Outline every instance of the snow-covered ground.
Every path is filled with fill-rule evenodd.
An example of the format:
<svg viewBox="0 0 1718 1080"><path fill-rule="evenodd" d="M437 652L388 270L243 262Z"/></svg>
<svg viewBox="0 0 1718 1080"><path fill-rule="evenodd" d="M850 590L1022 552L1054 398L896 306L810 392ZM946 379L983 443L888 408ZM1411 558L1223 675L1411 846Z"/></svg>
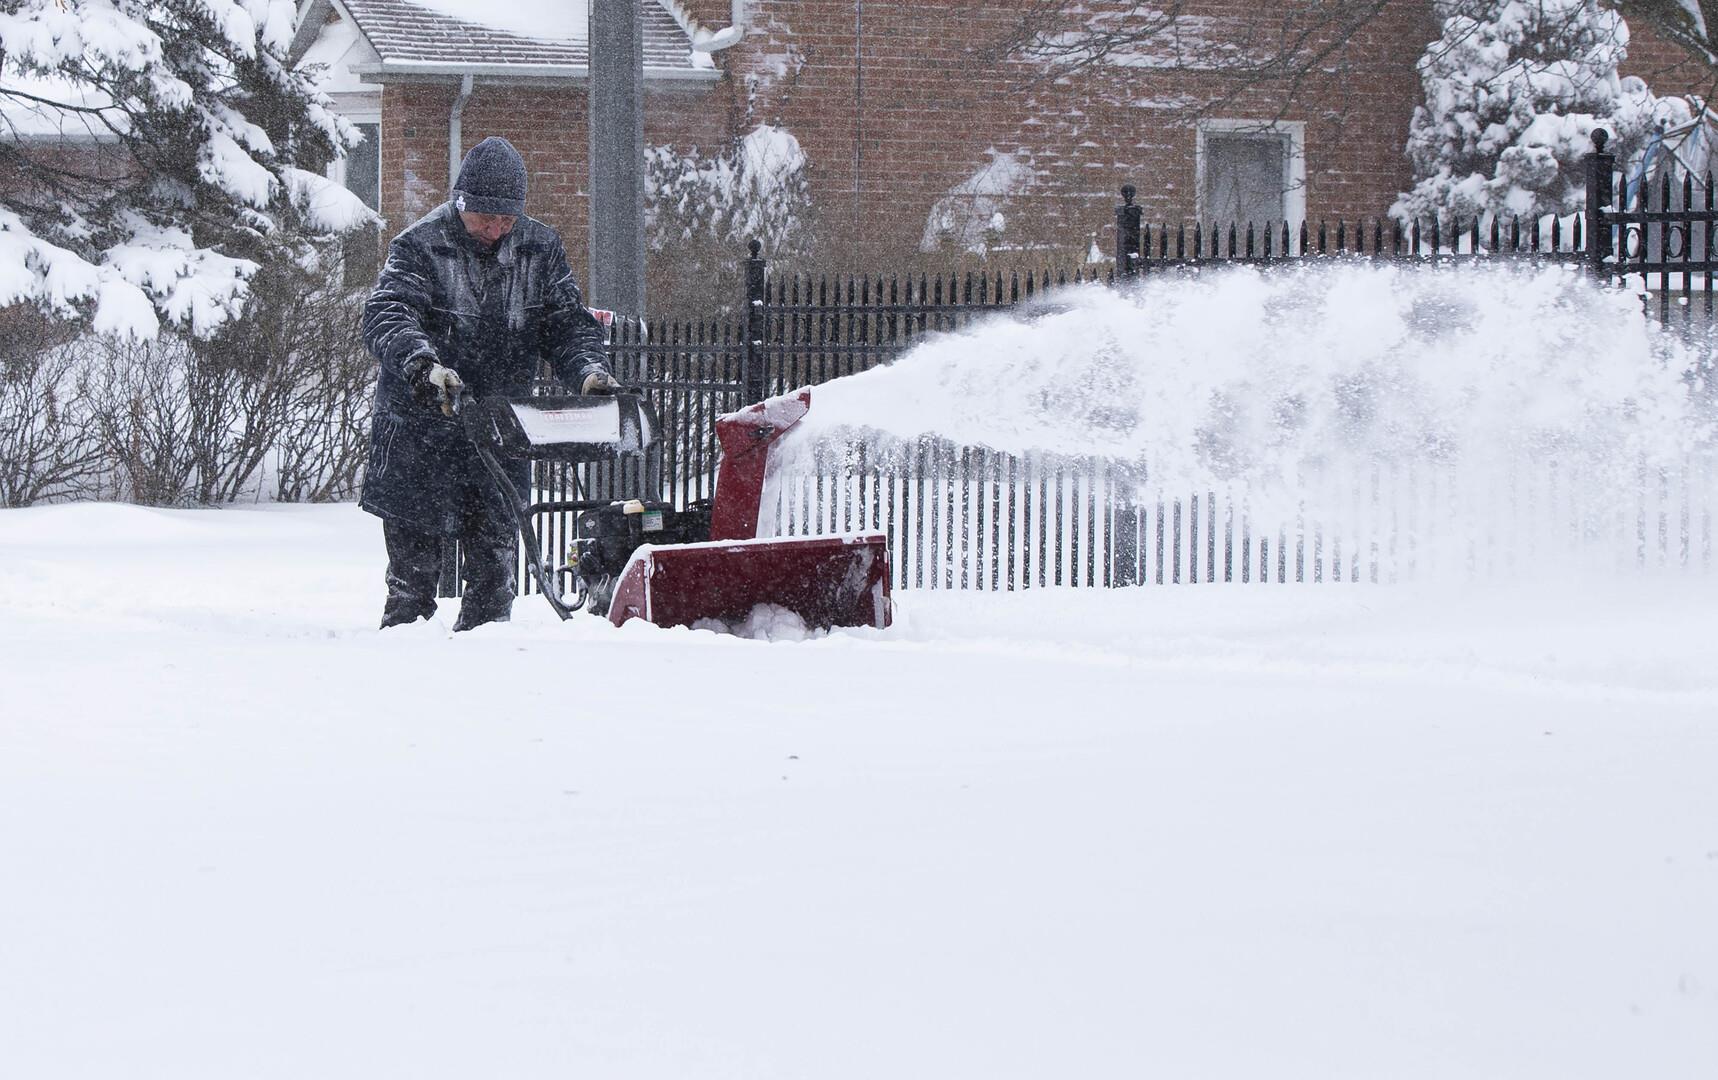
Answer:
<svg viewBox="0 0 1718 1080"><path fill-rule="evenodd" d="M353 507L173 512L85 505L0 513L0 1075L19 1078L740 1077L1711 1077L1718 1058L1718 586L1686 578L1504 586L1192 586L1002 595L903 593L900 626L777 644L585 619L562 626L535 597L521 600L514 623L453 637L443 621L379 634L381 543L378 525Z"/></svg>

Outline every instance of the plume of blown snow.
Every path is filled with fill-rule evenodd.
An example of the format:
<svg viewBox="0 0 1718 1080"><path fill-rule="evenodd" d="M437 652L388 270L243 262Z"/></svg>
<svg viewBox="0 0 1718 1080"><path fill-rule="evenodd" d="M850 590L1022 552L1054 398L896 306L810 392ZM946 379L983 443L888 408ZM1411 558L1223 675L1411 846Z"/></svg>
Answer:
<svg viewBox="0 0 1718 1080"><path fill-rule="evenodd" d="M1712 441L1712 418L1701 407L1701 354L1651 326L1636 295L1601 287L1577 269L1504 265L1428 268L1351 262L1265 268L1233 268L1150 278L1131 292L1084 285L1051 295L1039 304L928 340L890 365L815 388L812 411L783 449L787 466L812 449L868 443L875 461L924 438L1017 454L1069 455L1124 463L1155 490L1246 490L1254 500L1302 499L1301 477L1334 466L1462 466L1558 458L1595 483L1635 476L1643 464L1676 462Z"/></svg>

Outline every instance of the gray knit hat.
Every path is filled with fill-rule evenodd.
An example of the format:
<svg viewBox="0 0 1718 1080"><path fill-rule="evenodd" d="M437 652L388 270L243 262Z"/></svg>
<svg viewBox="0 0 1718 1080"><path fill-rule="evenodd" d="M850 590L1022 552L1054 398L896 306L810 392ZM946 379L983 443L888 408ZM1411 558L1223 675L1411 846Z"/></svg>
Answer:
<svg viewBox="0 0 1718 1080"><path fill-rule="evenodd" d="M527 188L527 176L524 162L517 150L504 138L491 136L482 140L465 155L451 197L456 209L463 212L512 215L523 215Z"/></svg>

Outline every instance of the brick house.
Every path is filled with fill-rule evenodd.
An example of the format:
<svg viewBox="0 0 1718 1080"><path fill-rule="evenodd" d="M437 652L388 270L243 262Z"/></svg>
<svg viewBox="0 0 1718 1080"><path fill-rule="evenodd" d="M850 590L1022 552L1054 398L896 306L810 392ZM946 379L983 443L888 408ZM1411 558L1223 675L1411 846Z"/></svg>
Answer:
<svg viewBox="0 0 1718 1080"><path fill-rule="evenodd" d="M997 50L1030 0L646 0L646 142L713 154L760 123L792 133L802 148L818 234L841 259L867 266L916 250L969 246L985 230L1004 243L1110 250L1108 225L1121 183L1135 183L1148 220L1376 218L1412 180L1403 148L1421 90L1414 64L1437 32L1429 0L1395 0L1308 76L1233 90L1175 60L1173 40L1161 55L1133 55L1076 77L1052 79ZM500 133L521 147L532 173L532 212L563 230L576 265L585 244L587 122L582 2L563 0L563 19L540 34L509 33L474 22L475 0L304 0L295 59L330 65L329 87L339 107L376 137L352 160L350 184L374 200L394 231L442 200L462 140ZM1661 93L1705 88L1676 52L1637 25L1628 73L1644 74ZM1187 26L1217 42L1264 10L1287 11L1295 0L1200 0L1187 6ZM693 45L718 35L725 47L706 53Z"/></svg>

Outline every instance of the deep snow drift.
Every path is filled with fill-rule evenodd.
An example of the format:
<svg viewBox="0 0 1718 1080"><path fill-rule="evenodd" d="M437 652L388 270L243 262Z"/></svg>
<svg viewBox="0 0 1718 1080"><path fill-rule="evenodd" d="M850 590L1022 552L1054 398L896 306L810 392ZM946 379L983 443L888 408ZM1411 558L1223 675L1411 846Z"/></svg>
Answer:
<svg viewBox="0 0 1718 1080"><path fill-rule="evenodd" d="M1153 1076L1335 1078L1710 1076L1718 1056L1718 666L1712 663L1717 592L1705 578L1473 588L1280 586L903 595L900 626L775 644L587 619L560 625L537 597L522 598L515 623L452 636L443 620L378 635L382 550L378 524L352 507L181 512L77 505L0 513L0 1057L5 1075L35 1078L736 1078Z"/></svg>

